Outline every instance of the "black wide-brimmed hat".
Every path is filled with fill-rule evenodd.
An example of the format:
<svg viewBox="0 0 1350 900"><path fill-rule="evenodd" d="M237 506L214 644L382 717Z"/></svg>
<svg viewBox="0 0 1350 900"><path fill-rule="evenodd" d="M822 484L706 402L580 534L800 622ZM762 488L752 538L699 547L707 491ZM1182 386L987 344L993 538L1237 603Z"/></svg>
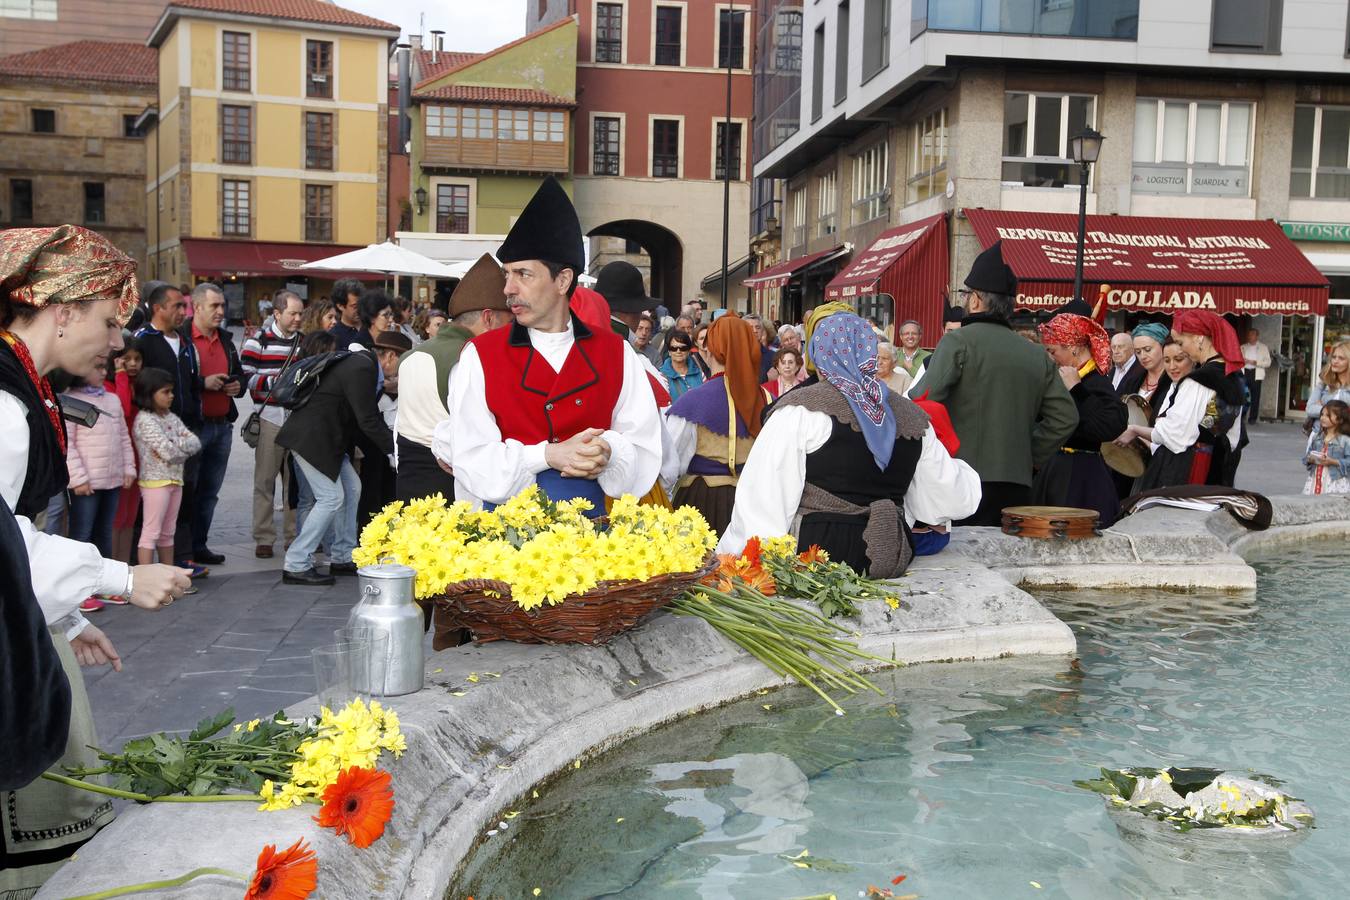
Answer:
<svg viewBox="0 0 1350 900"><path fill-rule="evenodd" d="M497 258L503 263L531 260L545 261L570 267L576 275L584 271L585 259L584 241L578 216L570 198L556 179L549 175L543 182L508 233L497 254Z"/></svg>
<svg viewBox="0 0 1350 900"><path fill-rule="evenodd" d="M463 313L485 309L508 310L504 293L505 279L501 266L490 254L484 253L461 279L451 296L448 309L449 318L454 318Z"/></svg>
<svg viewBox="0 0 1350 900"><path fill-rule="evenodd" d="M376 335L373 340L374 348L378 350L391 350L403 353L411 349L413 345L411 339L401 332L391 329Z"/></svg>
<svg viewBox="0 0 1350 900"><path fill-rule="evenodd" d="M612 311L632 313L638 313L655 309L660 300L647 296L641 272L634 266L626 261L616 260L605 265L598 274L595 290L602 295L609 304Z"/></svg>
<svg viewBox="0 0 1350 900"><path fill-rule="evenodd" d="M1004 262L1000 240L979 255L974 262L965 282L966 287L977 291L1015 296L1017 292L1017 278L1009 266Z"/></svg>

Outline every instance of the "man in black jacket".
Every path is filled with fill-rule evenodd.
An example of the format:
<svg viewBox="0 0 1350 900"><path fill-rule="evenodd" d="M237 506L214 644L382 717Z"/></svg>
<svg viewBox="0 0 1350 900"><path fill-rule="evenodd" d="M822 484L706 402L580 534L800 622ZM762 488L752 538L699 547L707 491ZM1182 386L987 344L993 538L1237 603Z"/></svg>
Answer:
<svg viewBox="0 0 1350 900"><path fill-rule="evenodd" d="M393 438L377 408L377 361L371 353L357 352L332 361L323 371L317 387L304 405L292 411L277 437L277 444L292 451L297 468L315 496L315 505L284 558L283 583L325 586L334 583L334 573L353 572L351 553L357 543L354 518L345 514L349 504L354 507L360 496L360 481L347 454L361 434L382 454L393 454ZM335 339L330 332L317 332L306 336L298 357L302 359L335 349ZM329 551L330 573L325 575L316 572L311 557L331 525L336 533Z"/></svg>
<svg viewBox="0 0 1350 900"><path fill-rule="evenodd" d="M369 345L370 339L362 326L359 308L359 299L364 289L360 281L347 277L336 282L333 291L333 303L339 319L330 330L336 339L338 349L346 350L352 342Z"/></svg>

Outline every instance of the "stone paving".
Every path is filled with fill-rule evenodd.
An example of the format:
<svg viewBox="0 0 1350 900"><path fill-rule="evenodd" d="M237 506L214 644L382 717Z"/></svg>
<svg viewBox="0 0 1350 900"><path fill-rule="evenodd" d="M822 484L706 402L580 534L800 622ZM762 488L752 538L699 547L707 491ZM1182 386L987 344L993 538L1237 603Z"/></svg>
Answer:
<svg viewBox="0 0 1350 900"><path fill-rule="evenodd" d="M200 592L154 614L131 607L109 607L91 618L111 636L123 658L124 671L114 674L107 666L84 671L102 745L117 748L128 739L157 731L187 731L201 718L231 704L242 719L266 715L315 693L309 651L331 640L356 601L355 578L340 578L332 588L297 587L280 584L281 546L272 560L255 559L251 528L252 452L236 437L211 539L212 549L227 556L227 563L214 567L211 576L198 582ZM1239 475L1240 486L1270 494L1300 493L1305 475L1297 462L1304 438L1293 424L1262 424L1255 426ZM242 416L252 408L246 399L241 405Z"/></svg>

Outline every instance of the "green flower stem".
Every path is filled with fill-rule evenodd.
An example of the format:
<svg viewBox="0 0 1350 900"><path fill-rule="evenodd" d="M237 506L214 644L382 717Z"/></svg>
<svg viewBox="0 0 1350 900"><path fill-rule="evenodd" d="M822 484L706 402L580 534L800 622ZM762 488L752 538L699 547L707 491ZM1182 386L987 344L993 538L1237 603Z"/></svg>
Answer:
<svg viewBox="0 0 1350 900"><path fill-rule="evenodd" d="M249 877L235 871L212 867L202 867L175 878L147 882L114 888L70 898L67 900L99 900L166 888L180 886L196 878L208 875L219 875L236 879L247 884Z"/></svg>
<svg viewBox="0 0 1350 900"><path fill-rule="evenodd" d="M247 802L260 803L263 798L257 794L245 794L189 796L169 795L153 796L92 784L76 779L45 771L41 777L72 787L100 794L141 802L201 803L212 802Z"/></svg>

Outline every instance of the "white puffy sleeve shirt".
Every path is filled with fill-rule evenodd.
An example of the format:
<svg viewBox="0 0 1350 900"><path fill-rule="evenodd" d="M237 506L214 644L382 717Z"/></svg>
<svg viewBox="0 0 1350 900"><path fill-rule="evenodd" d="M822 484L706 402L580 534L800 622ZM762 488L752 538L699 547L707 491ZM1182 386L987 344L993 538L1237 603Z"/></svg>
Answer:
<svg viewBox="0 0 1350 900"><path fill-rule="evenodd" d="M717 553L740 554L750 536L771 537L789 533L806 483L806 456L824 446L833 431L833 421L828 415L798 406L786 406L769 417L751 449L738 483L731 524L718 545ZM920 457L903 502L907 522L912 525L916 520L932 524L944 524L973 515L982 497L979 476L966 462L953 458L937 438L931 424L924 433Z"/></svg>
<svg viewBox="0 0 1350 900"><path fill-rule="evenodd" d="M120 594L126 587L129 567L124 563L104 559L94 545L40 532L27 517L16 515L29 557L35 594L48 625L61 626L69 638L77 635L87 623L78 611L79 604L93 594ZM10 424L0 431L0 494L11 508L15 508L26 475L30 436L24 404L12 394L0 390L0 420Z"/></svg>
<svg viewBox="0 0 1350 900"><path fill-rule="evenodd" d="M525 444L515 439L504 439L486 402L486 375L474 344L467 344L451 373L447 401L449 418L436 425L431 448L434 455L453 466L458 501L502 503L535 482L535 476L549 468L545 458L546 443ZM602 436L611 449L610 461L598 477L598 484L607 496L646 495L660 474L663 452L663 433L661 419L645 372L633 352L625 352L621 391L609 427ZM534 348L556 372L560 370L574 342L570 323L567 331L559 333L528 332Z"/></svg>

